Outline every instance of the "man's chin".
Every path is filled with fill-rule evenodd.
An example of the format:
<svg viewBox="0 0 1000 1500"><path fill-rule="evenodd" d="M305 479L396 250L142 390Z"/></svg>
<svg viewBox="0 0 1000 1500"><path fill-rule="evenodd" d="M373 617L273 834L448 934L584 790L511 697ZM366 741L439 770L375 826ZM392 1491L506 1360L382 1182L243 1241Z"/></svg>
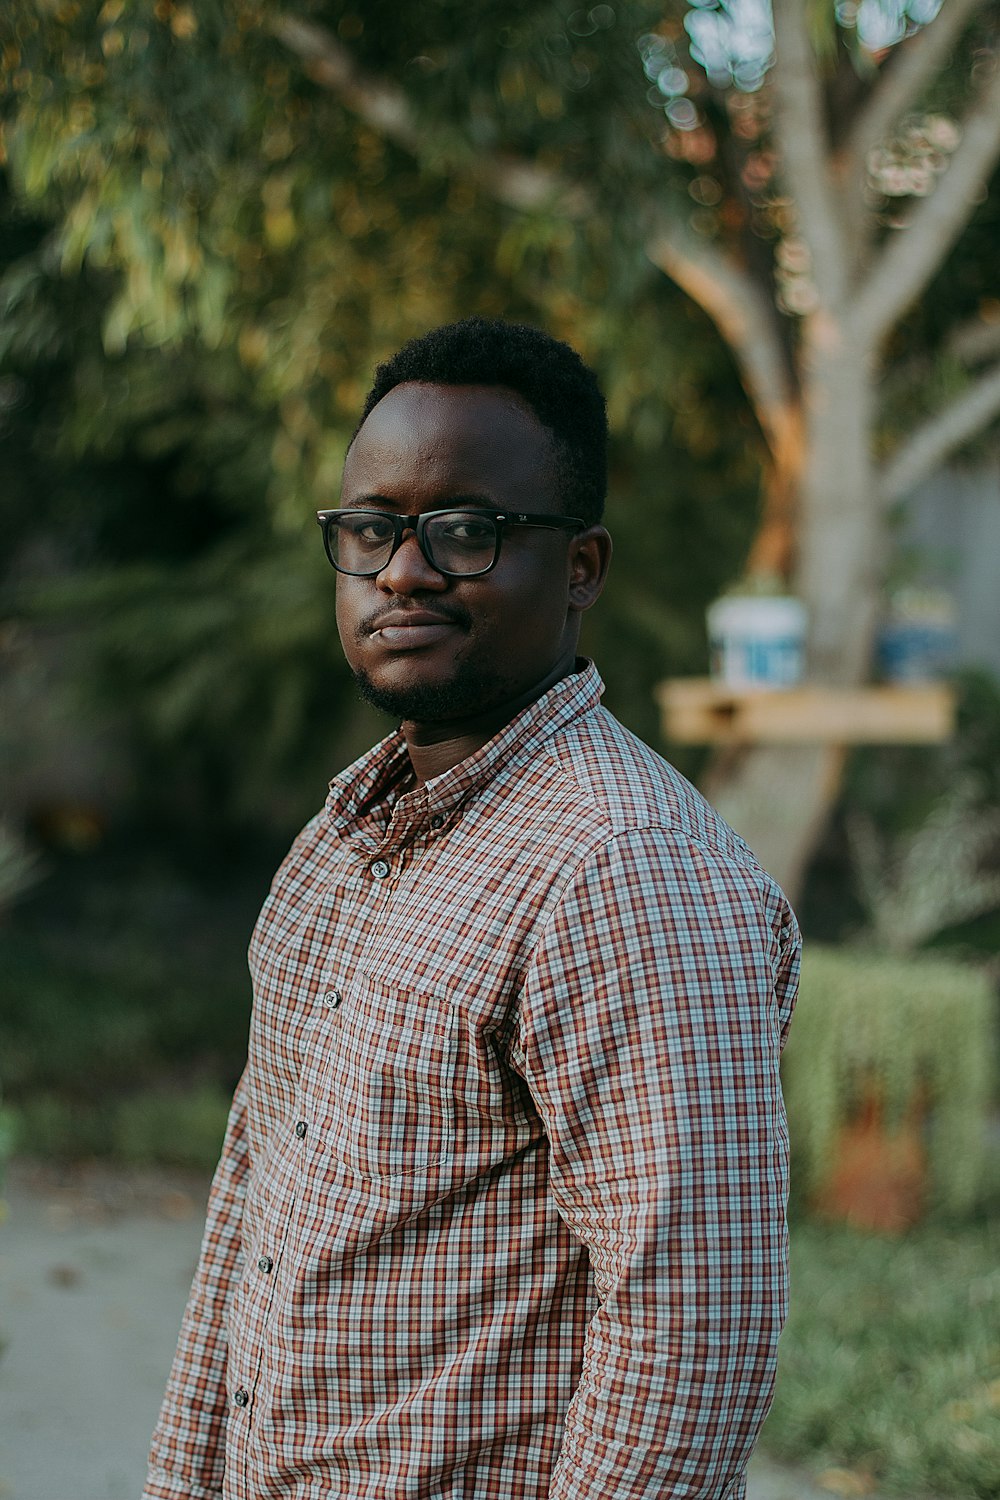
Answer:
<svg viewBox="0 0 1000 1500"><path fill-rule="evenodd" d="M500 703L514 691L505 682L477 672L460 674L448 682L425 682L396 687L377 684L364 670L355 670L354 679L361 696L369 705L397 720L428 724L477 717Z"/></svg>

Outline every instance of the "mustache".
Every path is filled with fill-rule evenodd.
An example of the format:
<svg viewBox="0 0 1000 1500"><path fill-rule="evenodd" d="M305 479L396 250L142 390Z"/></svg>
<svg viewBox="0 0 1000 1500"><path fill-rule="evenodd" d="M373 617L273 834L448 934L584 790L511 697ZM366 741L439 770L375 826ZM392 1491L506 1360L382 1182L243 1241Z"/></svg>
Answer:
<svg viewBox="0 0 1000 1500"><path fill-rule="evenodd" d="M357 626L357 635L365 636L379 629L384 621L391 617L424 611L432 613L444 621L467 628L471 622L468 613L461 608L449 605L443 605L436 600L425 603L414 599L409 605L402 605L398 603L389 604L365 617Z"/></svg>

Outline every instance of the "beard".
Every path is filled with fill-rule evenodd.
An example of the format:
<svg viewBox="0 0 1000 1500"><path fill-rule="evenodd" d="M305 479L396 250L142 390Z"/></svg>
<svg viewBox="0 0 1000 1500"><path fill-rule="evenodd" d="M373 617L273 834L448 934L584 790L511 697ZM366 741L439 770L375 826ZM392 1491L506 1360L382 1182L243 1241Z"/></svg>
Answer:
<svg viewBox="0 0 1000 1500"><path fill-rule="evenodd" d="M355 683L363 700L377 710L397 720L428 724L476 717L490 710L516 694L516 687L499 674L485 671L472 662L460 667L450 682L421 684L397 689L379 687L363 669L355 669L353 673Z"/></svg>

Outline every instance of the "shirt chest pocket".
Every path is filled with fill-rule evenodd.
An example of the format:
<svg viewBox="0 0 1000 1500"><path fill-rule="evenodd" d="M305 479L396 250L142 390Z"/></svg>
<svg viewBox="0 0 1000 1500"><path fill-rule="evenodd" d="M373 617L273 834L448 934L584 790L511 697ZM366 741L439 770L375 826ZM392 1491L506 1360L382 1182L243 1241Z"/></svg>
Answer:
<svg viewBox="0 0 1000 1500"><path fill-rule="evenodd" d="M379 1178L419 1174L456 1151L460 1019L454 1006L443 998L393 987L359 975L338 1016L339 1022L330 1040L328 1146L333 1155L364 1177Z"/></svg>

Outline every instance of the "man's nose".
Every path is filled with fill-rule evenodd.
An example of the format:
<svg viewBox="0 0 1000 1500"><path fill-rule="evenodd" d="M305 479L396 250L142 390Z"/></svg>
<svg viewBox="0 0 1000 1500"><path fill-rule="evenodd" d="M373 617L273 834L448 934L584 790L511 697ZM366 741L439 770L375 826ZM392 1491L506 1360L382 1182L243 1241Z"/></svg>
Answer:
<svg viewBox="0 0 1000 1500"><path fill-rule="evenodd" d="M404 595L430 590L444 591L448 586L449 580L428 562L418 544L415 532L411 530L405 533L402 542L376 579L377 585L387 592Z"/></svg>

